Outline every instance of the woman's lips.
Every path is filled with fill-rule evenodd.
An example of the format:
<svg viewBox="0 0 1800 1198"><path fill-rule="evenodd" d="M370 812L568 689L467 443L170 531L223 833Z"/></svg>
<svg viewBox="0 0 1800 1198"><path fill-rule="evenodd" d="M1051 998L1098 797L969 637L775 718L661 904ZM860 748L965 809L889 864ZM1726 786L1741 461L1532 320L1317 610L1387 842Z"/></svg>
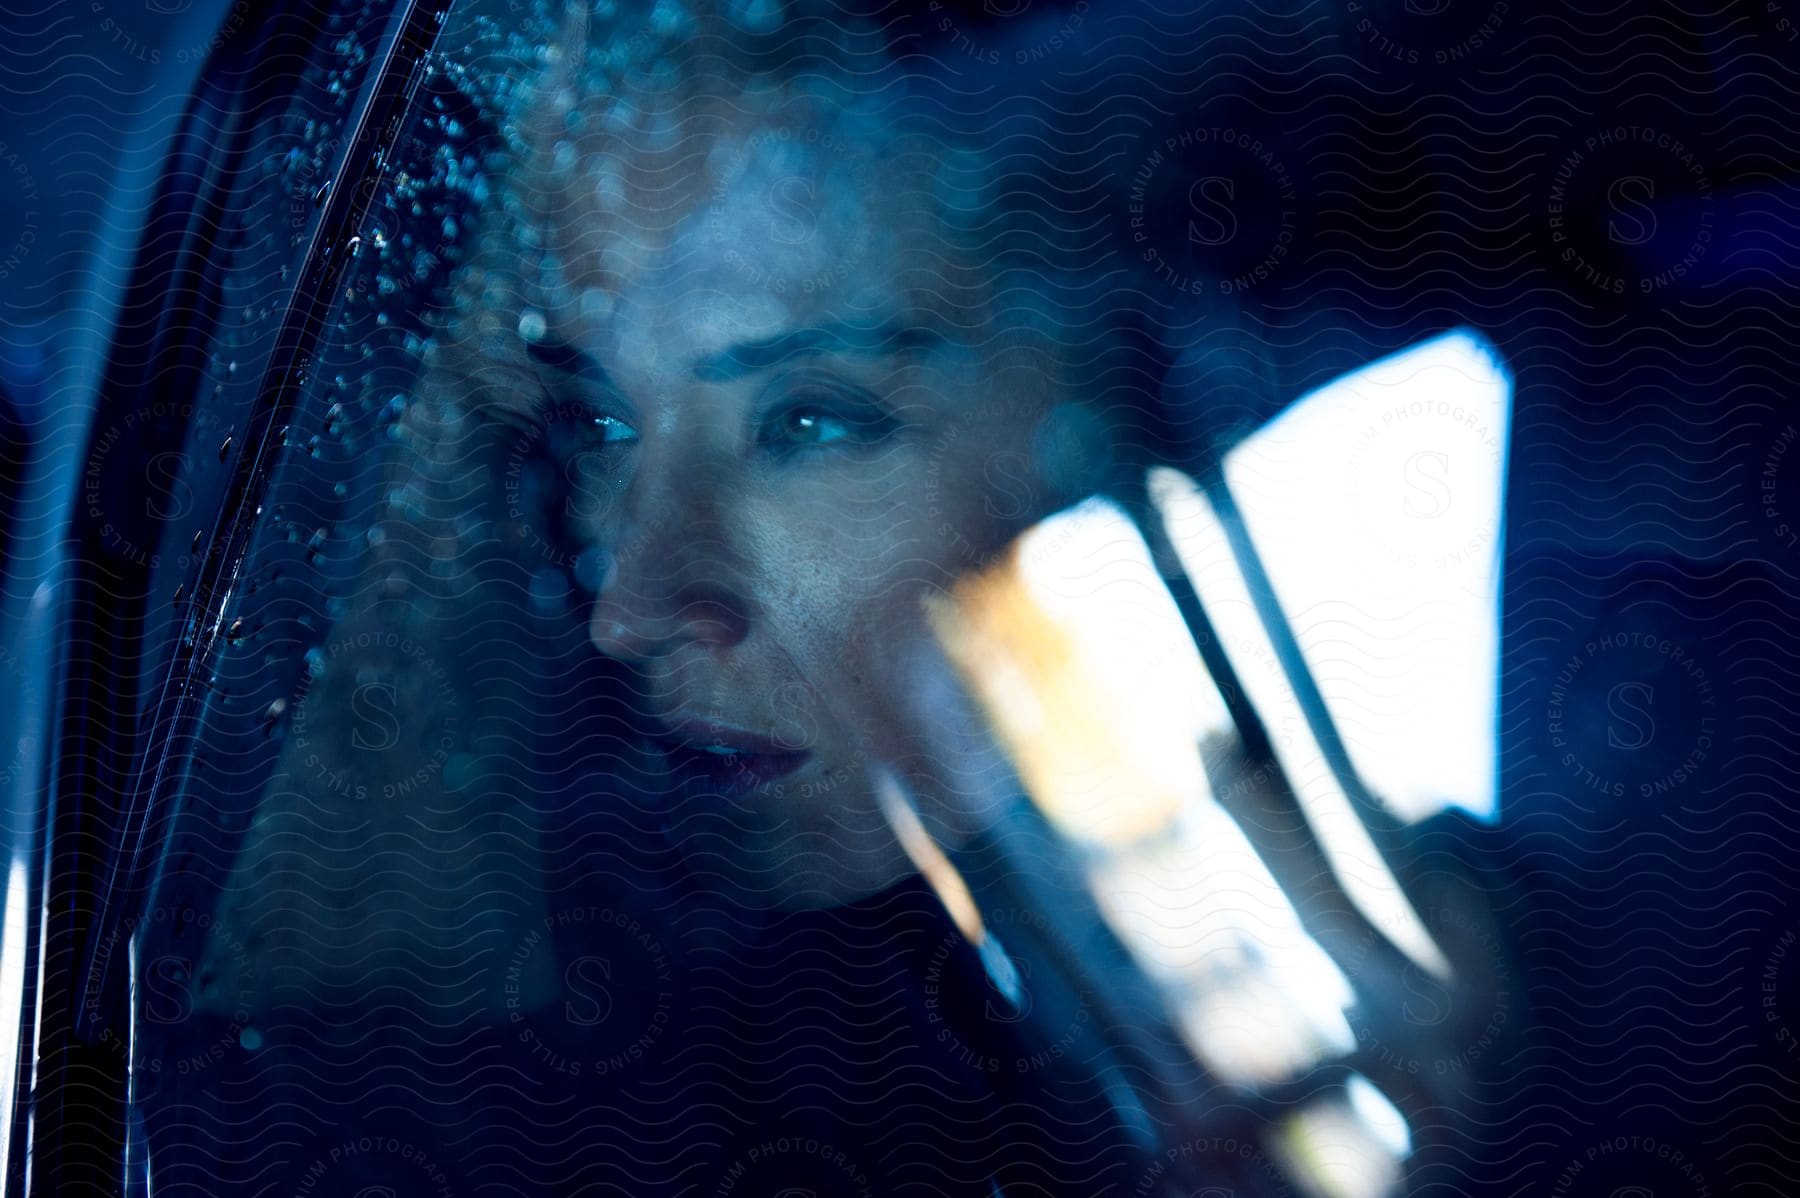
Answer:
<svg viewBox="0 0 1800 1198"><path fill-rule="evenodd" d="M808 751L785 748L776 740L709 720L677 720L652 734L666 764L669 780L683 786L698 786L713 792L737 796L747 794L800 768L812 755Z"/></svg>

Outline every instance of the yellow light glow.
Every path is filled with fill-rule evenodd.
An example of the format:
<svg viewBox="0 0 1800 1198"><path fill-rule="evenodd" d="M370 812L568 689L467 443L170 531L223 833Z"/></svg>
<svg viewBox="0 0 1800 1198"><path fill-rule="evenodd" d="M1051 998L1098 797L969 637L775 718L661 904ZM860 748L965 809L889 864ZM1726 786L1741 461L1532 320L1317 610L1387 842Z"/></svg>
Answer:
<svg viewBox="0 0 1800 1198"><path fill-rule="evenodd" d="M1122 847L1167 828L1187 801L1207 788L1198 746L1204 734L1229 727L1229 718L1136 529L1116 506L1094 500L1031 529L996 567L960 581L951 598L927 604L934 630L987 709L1026 786L1059 831L1081 845Z"/></svg>
<svg viewBox="0 0 1800 1198"><path fill-rule="evenodd" d="M1403 1117L1387 1098L1362 1076L1353 1074L1343 1095L1316 1099L1283 1121L1271 1146L1272 1153L1299 1187L1314 1198L1388 1198L1399 1191L1402 1179L1401 1165L1410 1151L1410 1135Z"/></svg>
<svg viewBox="0 0 1800 1198"><path fill-rule="evenodd" d="M1275 1081L1354 1045L1344 1011L1353 994L1342 974L1312 938L1258 854L1211 791L1199 746L1239 744L1230 716L1139 534L1119 508L1095 501L1038 525L1002 562L931 606L931 619L948 653L974 690L1032 799L1079 851L1093 897L1114 934L1164 997L1171 1024L1216 1077L1243 1083Z"/></svg>

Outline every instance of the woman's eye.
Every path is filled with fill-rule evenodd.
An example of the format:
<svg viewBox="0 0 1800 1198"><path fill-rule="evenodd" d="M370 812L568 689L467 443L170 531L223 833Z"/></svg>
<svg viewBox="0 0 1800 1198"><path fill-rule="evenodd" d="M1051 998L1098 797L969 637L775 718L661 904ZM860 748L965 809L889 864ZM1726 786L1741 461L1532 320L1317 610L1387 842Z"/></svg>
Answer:
<svg viewBox="0 0 1800 1198"><path fill-rule="evenodd" d="M635 441L640 437L635 428L621 419L605 415L594 415L590 419L584 432L592 445L609 447Z"/></svg>
<svg viewBox="0 0 1800 1198"><path fill-rule="evenodd" d="M777 440L782 444L792 446L826 445L853 439L854 434L849 421L843 417L816 407L796 407L782 414L776 422Z"/></svg>
<svg viewBox="0 0 1800 1198"><path fill-rule="evenodd" d="M757 439L763 445L778 452L803 450L818 447L862 448L880 444L895 430L895 422L876 401L858 391L845 391L835 387L825 390L809 386L785 394L783 405L763 421Z"/></svg>
<svg viewBox="0 0 1800 1198"><path fill-rule="evenodd" d="M639 439L639 432L624 419L587 410L565 412L549 421L545 429L551 456L567 469L614 468L622 459L616 457Z"/></svg>

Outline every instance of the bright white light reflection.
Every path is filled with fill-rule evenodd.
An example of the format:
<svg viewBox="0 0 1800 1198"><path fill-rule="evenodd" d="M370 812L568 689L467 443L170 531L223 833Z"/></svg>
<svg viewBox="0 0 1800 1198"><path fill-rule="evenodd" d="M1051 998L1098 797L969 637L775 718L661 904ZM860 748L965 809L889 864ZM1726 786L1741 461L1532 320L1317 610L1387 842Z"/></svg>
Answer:
<svg viewBox="0 0 1800 1198"><path fill-rule="evenodd" d="M1343 1011L1354 997L1343 974L1303 928L1296 913L1236 823L1208 796L1184 811L1168 839L1094 862L1088 870L1094 892L1110 924L1149 976L1166 990L1177 1027L1214 1074L1235 1082L1266 1082L1292 1076L1326 1055L1351 1051L1355 1038Z"/></svg>
<svg viewBox="0 0 1800 1198"><path fill-rule="evenodd" d="M934 627L988 711L1029 792L1061 834L1088 847L1125 846L1164 830L1205 783L1198 746L1203 737L1230 729L1228 714L1136 529L1117 507L1095 500L1044 521L1025 534L1003 564L960 581L950 601L927 604Z"/></svg>
<svg viewBox="0 0 1800 1198"><path fill-rule="evenodd" d="M4 907L4 926L0 930L0 1018L10 1021L12 1026L0 1034L0 1100L6 1104L3 1109L10 1112L14 1107L18 1046L17 1025L22 1008L25 978L27 878L26 864L22 857L14 856L7 879ZM9 1143L0 1143L0 1169L11 1164L8 1158Z"/></svg>
<svg viewBox="0 0 1800 1198"><path fill-rule="evenodd" d="M1454 805L1487 820L1495 815L1499 565L1512 384L1489 343L1459 330L1353 372L1308 395L1235 448L1224 462L1227 483L1357 774L1399 817L1414 821Z"/></svg>
<svg viewBox="0 0 1800 1198"><path fill-rule="evenodd" d="M1357 909L1417 965L1447 979L1451 967L1404 894L1318 746L1255 605L1216 511L1190 478L1169 468L1153 469L1147 486L1183 567L1249 700L1262 718L1276 757L1334 874Z"/></svg>
<svg viewBox="0 0 1800 1198"><path fill-rule="evenodd" d="M1343 1095L1314 1100L1284 1121L1271 1149L1300 1188L1316 1198L1384 1198L1397 1192L1402 1178L1401 1164L1411 1152L1411 1138L1405 1119L1387 1098L1362 1076L1352 1074Z"/></svg>
<svg viewBox="0 0 1800 1198"><path fill-rule="evenodd" d="M1386 1096L1366 1078L1358 1074L1351 1077L1346 1087L1352 1109L1377 1138L1397 1158L1402 1159L1411 1154L1410 1131L1403 1115Z"/></svg>
<svg viewBox="0 0 1800 1198"><path fill-rule="evenodd" d="M1309 935L1259 855L1212 795L1201 756L1201 743L1231 744L1237 733L1137 529L1117 506L1092 500L1027 532L1006 564L959 583L952 602L931 608L938 634L981 698L1031 797L1060 831L1081 848L1092 892L1111 929L1164 995L1172 1020L1196 1055L1218 1076L1233 1082L1271 1082L1354 1045L1344 1010L1353 993L1338 968Z"/></svg>

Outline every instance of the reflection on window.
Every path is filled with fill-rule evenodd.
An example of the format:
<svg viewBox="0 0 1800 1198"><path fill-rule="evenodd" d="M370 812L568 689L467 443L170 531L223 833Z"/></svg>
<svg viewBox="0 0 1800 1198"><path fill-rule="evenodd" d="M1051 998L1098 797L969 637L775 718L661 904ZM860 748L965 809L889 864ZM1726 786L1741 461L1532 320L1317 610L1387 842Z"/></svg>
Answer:
<svg viewBox="0 0 1800 1198"><path fill-rule="evenodd" d="M1400 1165L1411 1152L1411 1138L1404 1117L1372 1083L1358 1075L1351 1075L1342 1094L1310 1103L1286 1119L1274 1143L1275 1153L1285 1163L1298 1188L1316 1198L1378 1198L1396 1192L1401 1180Z"/></svg>
<svg viewBox="0 0 1800 1198"><path fill-rule="evenodd" d="M1449 964L1411 906L1325 758L1301 710L1294 688L1281 668L1270 636L1257 610L1216 512L1190 479L1176 471L1158 467L1149 478L1149 489L1171 541L1246 695L1261 716L1275 756L1337 880L1363 916L1420 967L1447 979Z"/></svg>
<svg viewBox="0 0 1800 1198"><path fill-rule="evenodd" d="M26 945L25 941L28 874L23 856L15 855L9 867L4 906L4 926L0 930L0 1010L15 1012L21 1009L24 994ZM0 1036L0 1098L11 1110L16 1097L18 1039L14 1035ZM0 1138L0 1176L10 1165L10 1137Z"/></svg>
<svg viewBox="0 0 1800 1198"><path fill-rule="evenodd" d="M1512 383L1487 342L1457 331L1373 364L1312 393L1236 447L1225 459L1226 482L1352 765L1369 788L1403 819L1416 820L1453 805L1488 819L1495 810L1499 563Z"/></svg>
<svg viewBox="0 0 1800 1198"><path fill-rule="evenodd" d="M1145 971L1169 995L1174 1021L1188 1044L1216 1075L1238 1082L1267 1082L1294 1076L1324 1057L1351 1051L1355 1039L1343 1012L1354 997L1342 973L1300 924L1295 911L1239 828L1209 797L1179 818L1166 839L1096 861L1089 871L1094 893L1110 924Z"/></svg>
<svg viewBox="0 0 1800 1198"><path fill-rule="evenodd" d="M1095 500L1036 526L1000 566L964 582L932 615L945 644L982 699L1032 799L1080 851L1092 893L1113 932L1163 995L1173 1024L1213 1074L1233 1082L1266 1082L1294 1076L1327 1055L1348 1051L1354 1040L1343 1011L1353 994L1342 973L1304 929L1289 899L1211 790L1201 753L1239 744L1235 727L1139 534L1119 508Z"/></svg>

